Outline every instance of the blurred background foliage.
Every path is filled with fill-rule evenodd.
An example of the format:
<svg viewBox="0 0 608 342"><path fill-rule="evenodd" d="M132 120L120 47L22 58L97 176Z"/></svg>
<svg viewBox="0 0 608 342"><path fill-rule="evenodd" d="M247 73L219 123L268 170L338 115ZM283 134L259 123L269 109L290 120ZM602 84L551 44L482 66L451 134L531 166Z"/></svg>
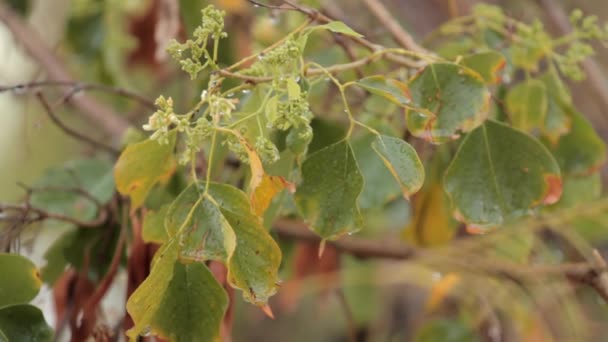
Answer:
<svg viewBox="0 0 608 342"><path fill-rule="evenodd" d="M457 263L463 255L525 264L533 260L552 264L589 254L592 247L605 251L608 243L606 214L567 222L566 230L531 232L525 229L513 229L461 250L448 249L444 244L463 235L463 229L452 217L440 179L455 145L435 149L433 158L426 157L427 180L414 208L384 181L388 176L372 162L366 162L370 137L362 135L352 144L364 172L378 182L358 200L367 213L366 230L358 235L382 241L401 239L416 246L446 248L445 258L425 264L361 260L329 249L320 260L316 258L318 245L281 240L284 256L282 291L271 301L277 320L269 320L256 307L246 306L237 295L232 339L236 341L548 341L603 340L608 333L608 306L594 291L574 287L561 278L550 282L536 282L532 276L524 288ZM162 37L155 37L156 25L171 25L171 19L159 17L161 0L4 0L29 21L52 47L76 80L129 89L154 100L161 93L174 99L176 109L188 109L208 83L207 76L191 82L164 53ZM16 183L34 184L47 169L79 156L94 156L94 150L64 135L46 116L35 99L4 92L0 96L0 203L22 200L24 191ZM276 41L304 21L302 14L254 7L245 0L215 0L215 4L228 12L227 25L228 39L221 45L220 62L226 66ZM386 7L420 43L446 21L470 12L477 0L386 0ZM494 0L509 16L528 23L539 17L553 35L564 34L556 13L568 13L575 8L598 16L601 23L608 21L608 3L602 0ZM603 140L608 139L608 95L605 77L608 49L597 44L592 78L569 84L575 106L588 119ZM394 45L385 27L356 0L303 0L298 2L319 9L343 22L376 43ZM315 87L311 97L312 111L321 118L313 121L315 137L309 150L315 150L341 138L345 132L335 123L344 119L338 104L327 99L333 90L328 87ZM21 50L4 27L0 27L0 81L3 86L35 80L41 73ZM403 125L400 109L372 95L361 107L360 119L381 131L398 132ZM606 165L591 178L566 180L565 187L577 195L558 204L563 207L597 201L608 178ZM326 35L309 42L306 55L323 66L349 60L344 50ZM140 104L112 94L94 93L95 98L110 105L138 128L152 112ZM205 0L181 0L179 6L177 36L183 38L200 23L200 10L210 2ZM65 123L97 139L109 139L68 105L59 112ZM58 241L72 248L95 239L88 233L71 233ZM44 259L33 236L21 242L40 264ZM148 199L150 208L159 207L165 195L160 190ZM78 267L80 253L57 256ZM91 278L97 278L107 264L93 265ZM236 171L221 175L228 181L238 179L241 175ZM118 308L125 302L120 294L112 298ZM57 271L47 268L48 279L52 284ZM389 203L379 209L370 204L379 201ZM53 315L46 312L49 323L55 322ZM114 325L120 317L107 318ZM281 174L280 162L274 168Z"/></svg>

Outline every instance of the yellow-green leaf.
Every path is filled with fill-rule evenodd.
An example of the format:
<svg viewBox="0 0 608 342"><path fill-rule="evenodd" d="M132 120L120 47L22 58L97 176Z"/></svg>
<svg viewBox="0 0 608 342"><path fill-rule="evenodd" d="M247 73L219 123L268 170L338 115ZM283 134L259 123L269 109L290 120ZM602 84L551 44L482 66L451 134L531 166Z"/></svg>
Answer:
<svg viewBox="0 0 608 342"><path fill-rule="evenodd" d="M542 81L532 79L523 82L515 86L507 93L505 101L507 111L510 116L513 127L517 128L526 132L530 132L534 129L541 129L543 128L548 106L547 93L545 85Z"/></svg>
<svg viewBox="0 0 608 342"><path fill-rule="evenodd" d="M541 204L551 204L559 200L562 190L560 171L557 163L549 151L537 140L533 137L496 121L489 120L482 126L470 133L463 141L452 162L445 173L444 186L455 207L457 218L469 224L481 227L499 225L517 217L528 214L530 209Z"/></svg>
<svg viewBox="0 0 608 342"><path fill-rule="evenodd" d="M412 98L412 107L407 110L407 126L413 135L424 139L432 143L438 144L459 138L461 133L469 132L483 123L488 115L490 94L484 83L483 79L476 73L463 68L455 64L440 63L429 65L410 80L409 87Z"/></svg>
<svg viewBox="0 0 608 342"><path fill-rule="evenodd" d="M116 164L114 172L117 188L120 193L131 197L132 205L133 209L137 208L142 205L151 188L159 181L166 179L172 174L175 168L175 162L173 156L173 151L177 135L173 132L169 134L169 143L161 145L156 140L148 140L129 146L123 151Z"/></svg>
<svg viewBox="0 0 608 342"><path fill-rule="evenodd" d="M407 85L406 84L395 79L389 79L381 75L377 75L375 76L371 76L364 78L357 82L357 84L371 93L383 97L392 102L399 105L408 105L411 101L411 96Z"/></svg>
<svg viewBox="0 0 608 342"><path fill-rule="evenodd" d="M345 139L318 151L308 157L302 165L302 175L303 181L295 195L297 205L305 220L309 225L311 229L324 239L335 239L346 233L351 233L360 229L361 217L357 201L363 187L363 179L350 145Z"/></svg>
<svg viewBox="0 0 608 342"><path fill-rule="evenodd" d="M344 34L349 36L361 38L365 37L359 33L358 33L344 23L340 21L333 21L323 25L314 26L312 29L326 29L331 31L331 32Z"/></svg>
<svg viewBox="0 0 608 342"><path fill-rule="evenodd" d="M133 327L126 332L131 340L136 340L137 336L146 330L151 328L152 321L159 307L171 280L173 276L173 272L178 251L177 243L174 239L161 246L155 256L151 271L147 278L140 285L129 298L127 302L126 308L134 323Z"/></svg>
<svg viewBox="0 0 608 342"><path fill-rule="evenodd" d="M506 60L503 55L495 51L486 51L466 56L462 59L461 64L477 72L484 80L487 84L498 84L501 80L501 76L500 74L506 64Z"/></svg>
<svg viewBox="0 0 608 342"><path fill-rule="evenodd" d="M0 253L0 272L2 279L0 282L0 307L17 304L27 303L33 299L39 291L42 282L40 276L39 272L35 265L28 259L22 256L15 254Z"/></svg>
<svg viewBox="0 0 608 342"><path fill-rule="evenodd" d="M161 244L168 240L168 235L164 224L166 215L169 205L164 205L157 211L148 211L144 217L143 221L142 236L144 242L151 243L149 242Z"/></svg>
<svg viewBox="0 0 608 342"><path fill-rule="evenodd" d="M539 78L545 85L547 92L547 112L545 116L543 135L552 143L556 143L561 136L569 132L571 125L571 119L568 113L571 109L572 105L571 95L555 71L549 71Z"/></svg>

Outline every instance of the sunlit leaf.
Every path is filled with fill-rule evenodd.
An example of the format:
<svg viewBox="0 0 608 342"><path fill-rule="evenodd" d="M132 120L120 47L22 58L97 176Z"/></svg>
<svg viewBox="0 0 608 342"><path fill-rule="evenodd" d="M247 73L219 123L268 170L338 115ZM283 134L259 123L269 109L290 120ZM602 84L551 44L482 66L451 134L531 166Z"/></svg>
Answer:
<svg viewBox="0 0 608 342"><path fill-rule="evenodd" d="M5 342L30 342L50 342L54 340L53 335L53 330L48 326L40 309L34 306L27 304L18 304L0 308L0 341Z"/></svg>
<svg viewBox="0 0 608 342"><path fill-rule="evenodd" d="M586 175L599 169L603 165L606 160L606 146L603 140L598 135L591 124L578 112L573 110L569 112L572 124L569 132L565 135L561 136L555 145L549 142L545 145L552 151L564 174Z"/></svg>
<svg viewBox="0 0 608 342"><path fill-rule="evenodd" d="M255 215L262 216L270 204L273 198L281 191L286 188L293 192L295 191L295 186L280 176L265 175L257 188L253 192L251 196L251 202Z"/></svg>
<svg viewBox="0 0 608 342"><path fill-rule="evenodd" d="M411 103L412 99L407 85L395 79L389 79L381 75L371 76L364 78L357 82L357 84L371 93L383 97L392 102L399 105L406 105Z"/></svg>
<svg viewBox="0 0 608 342"><path fill-rule="evenodd" d="M466 56L462 59L461 64L475 71L483 78L486 83L493 84L500 83L501 79L501 73L506 64L506 60L503 55L495 51L486 51Z"/></svg>
<svg viewBox="0 0 608 342"><path fill-rule="evenodd" d="M159 181L168 179L175 169L175 162L173 156L173 151L176 139L176 135L173 131L169 136L169 144L161 144L154 140L147 140L127 147L122 153L115 165L114 174L118 191L124 195L130 195L133 209L137 208L142 205L151 188Z"/></svg>
<svg viewBox="0 0 608 342"><path fill-rule="evenodd" d="M420 190L424 182L424 168L414 148L406 142L397 138L382 135L377 137L372 145L375 150L400 186L404 197L407 198L412 194Z"/></svg>
<svg viewBox="0 0 608 342"><path fill-rule="evenodd" d="M445 175L444 185L453 202L458 219L478 227L498 225L517 217L526 215L532 207L542 204L551 204L559 200L562 189L560 171L557 163L550 153L541 143L531 136L495 121L487 121L484 125L471 132L463 141Z"/></svg>
<svg viewBox="0 0 608 342"><path fill-rule="evenodd" d="M357 201L362 190L364 181L354 156L351 146L345 139L318 151L307 158L302 165L302 175L303 181L296 193L296 203L305 220L309 225L311 229L324 239L335 239L344 234L357 231L361 224L361 217Z"/></svg>
<svg viewBox="0 0 608 342"><path fill-rule="evenodd" d="M514 127L529 133L534 129L541 129L543 128L548 106L547 93L544 83L538 80L532 79L521 83L512 88L507 94L505 101L506 108L508 113L511 117L511 122Z"/></svg>
<svg viewBox="0 0 608 342"><path fill-rule="evenodd" d="M364 36L355 31L344 23L340 21L333 21L326 24L313 27L313 29L326 29L331 31L335 33L340 33L346 35L361 38Z"/></svg>
<svg viewBox="0 0 608 342"><path fill-rule="evenodd" d="M210 271L204 264L194 263L183 265L177 260L173 269L173 275L160 304L151 321L152 332L156 335L171 341L212 341L218 338L220 325L228 305L228 299L225 291Z"/></svg>
<svg viewBox="0 0 608 342"><path fill-rule="evenodd" d="M126 308L134 323L133 327L126 332L131 340L135 340L137 336L149 328L159 307L171 280L173 276L175 263L177 259L178 245L175 240L170 240L160 248L155 256L151 271L148 276L133 293L129 298L127 302Z"/></svg>
<svg viewBox="0 0 608 342"><path fill-rule="evenodd" d="M407 111L407 124L409 129L414 136L419 137L436 144L443 143L458 138L462 132L469 132L484 122L488 115L490 94L480 76L475 73L462 68L454 64L431 64L414 76L409 83L413 109Z"/></svg>
<svg viewBox="0 0 608 342"><path fill-rule="evenodd" d="M0 253L0 274L2 274L2 281L0 281L0 307L6 306L14 304L28 303L35 297L39 290L42 283L39 272L35 265L28 259L22 256L15 254Z"/></svg>

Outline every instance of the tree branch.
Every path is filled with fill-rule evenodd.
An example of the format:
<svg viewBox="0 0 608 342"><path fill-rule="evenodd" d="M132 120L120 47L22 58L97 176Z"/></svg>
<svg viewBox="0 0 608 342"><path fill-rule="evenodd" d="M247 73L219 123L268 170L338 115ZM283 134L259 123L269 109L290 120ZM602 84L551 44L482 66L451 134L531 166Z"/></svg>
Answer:
<svg viewBox="0 0 608 342"><path fill-rule="evenodd" d="M406 31L400 25L382 3L378 0L363 0L364 3L370 11L389 32L397 43L404 48L422 54L429 54L430 52L416 43L412 36Z"/></svg>
<svg viewBox="0 0 608 342"><path fill-rule="evenodd" d="M94 140L87 136L67 126L62 122L58 118L55 114L52 108L41 92L37 92L36 95L39 101L45 110L47 114L54 124L60 128L63 132L77 140L82 141L96 148L102 149L107 151L116 157L120 152L120 151L110 146Z"/></svg>
<svg viewBox="0 0 608 342"><path fill-rule="evenodd" d="M542 277L563 276L573 281L591 286L603 298L608 302L608 267L596 250L596 260L592 262L565 263L557 265L522 265L506 262L497 262L478 260L472 263L462 262L457 257L450 260L442 259L437 259L437 254L432 251L411 246L401 243L369 240L352 237L344 237L338 240L326 242L341 252L363 259L373 258L399 260L411 260L418 257L422 263L426 257L430 260L442 260L455 267L496 276L502 276L512 279L522 280ZM322 240L318 236L309 230L303 222L286 219L278 219L273 226L274 231L282 238L305 241L319 242Z"/></svg>
<svg viewBox="0 0 608 342"><path fill-rule="evenodd" d="M69 82L73 82L68 72L37 33L4 3L0 3L0 19L12 33L16 41L20 42L27 53L44 69L51 80ZM88 119L93 123L115 139L119 138L129 125L128 121L116 113L110 108L86 95L74 98L72 102L82 113ZM66 90L66 94L70 90Z"/></svg>

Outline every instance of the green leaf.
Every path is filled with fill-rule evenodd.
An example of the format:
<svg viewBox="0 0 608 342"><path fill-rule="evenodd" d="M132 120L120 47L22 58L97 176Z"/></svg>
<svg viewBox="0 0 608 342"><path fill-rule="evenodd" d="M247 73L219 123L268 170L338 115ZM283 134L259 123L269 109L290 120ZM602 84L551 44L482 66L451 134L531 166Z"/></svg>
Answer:
<svg viewBox="0 0 608 342"><path fill-rule="evenodd" d="M313 130L313 138L308 147L308 153L309 155L321 149L337 142L341 140L346 136L346 132L343 126L335 122L326 120L318 119L316 118L311 121L311 126Z"/></svg>
<svg viewBox="0 0 608 342"><path fill-rule="evenodd" d="M40 309L28 304L20 304L0 308L0 341L21 342L38 342L53 341L53 330L48 326Z"/></svg>
<svg viewBox="0 0 608 342"><path fill-rule="evenodd" d="M209 195L217 204L222 214L232 228L236 237L236 247L233 254L230 258L227 266L228 270L228 280L232 286L243 291L244 299L257 305L265 305L269 297L277 292L278 276L278 271L281 261L281 251L277 244L263 226L260 218L253 213L250 201L245 193L231 185L211 183L209 187ZM205 185L201 184L201 190Z"/></svg>
<svg viewBox="0 0 608 342"><path fill-rule="evenodd" d="M553 205L547 208L552 210L557 209L567 209L586 203L591 203L601 197L602 187L601 177L599 173L594 173L593 175L579 176L564 176L563 189L562 195L559 201Z"/></svg>
<svg viewBox="0 0 608 342"><path fill-rule="evenodd" d="M422 326L416 334L414 341L417 342L433 342L437 341L448 342L475 342L480 340L473 330L463 322L458 320L439 319L435 319Z"/></svg>
<svg viewBox="0 0 608 342"><path fill-rule="evenodd" d="M171 341L215 341L219 336L220 325L228 305L228 298L225 291L205 265L197 263L183 265L176 260L173 270L173 275L160 304L151 321L152 330L154 334Z"/></svg>
<svg viewBox="0 0 608 342"><path fill-rule="evenodd" d="M587 175L599 169L606 162L606 146L604 142L598 135L591 124L578 112L573 110L569 112L572 124L569 132L561 137L555 146L548 140L545 145L552 151L564 174L583 175Z"/></svg>
<svg viewBox="0 0 608 342"><path fill-rule="evenodd" d="M150 274L140 285L128 299L126 307L128 312L134 323L133 327L126 332L131 340L135 340L140 333L149 328L159 307L172 278L178 251L178 245L175 239L173 239L161 246L156 254L153 263Z"/></svg>
<svg viewBox="0 0 608 342"><path fill-rule="evenodd" d="M364 186L357 202L362 210L380 207L399 196L402 192L393 184L395 183L386 180L391 179L392 175L382 160L372 147L372 144L376 136L372 134L367 134L353 141L352 146L361 173L364 179Z"/></svg>
<svg viewBox="0 0 608 342"><path fill-rule="evenodd" d="M169 237L165 228L165 224L164 224L166 215L170 205L165 204L157 211L148 211L144 217L143 221L142 236L144 242L149 243L156 243L161 244L167 241Z"/></svg>
<svg viewBox="0 0 608 342"><path fill-rule="evenodd" d="M531 79L518 84L509 91L506 96L505 103L508 113L511 117L511 122L514 127L529 133L534 129L541 129L543 128L548 106L547 93L546 88L543 82L539 80Z"/></svg>
<svg viewBox="0 0 608 342"><path fill-rule="evenodd" d="M571 119L568 113L571 110L572 104L571 96L568 90L559 77L556 72L549 71L539 78L545 85L547 92L547 98L548 102L547 107L547 112L545 117L543 135L549 139L552 143L556 143L560 136L566 134L570 130L571 124Z"/></svg>
<svg viewBox="0 0 608 342"><path fill-rule="evenodd" d="M32 300L40 290L41 282L39 272L35 265L28 259L22 256L15 254L0 253L0 273L2 276L2 281L0 281L0 307L15 304L26 303Z"/></svg>
<svg viewBox="0 0 608 342"><path fill-rule="evenodd" d="M482 227L502 224L506 221L527 214L531 208L540 204L551 204L556 202L561 194L561 180L559 167L549 151L535 138L496 121L488 121L484 125L471 132L463 141L451 164L446 171L444 182L445 189L452 200L456 210L456 215L461 221Z"/></svg>
<svg viewBox="0 0 608 342"><path fill-rule="evenodd" d="M130 195L133 209L137 208L142 205L151 188L159 181L168 179L175 169L175 162L173 156L173 151L177 135L173 132L169 134L169 143L162 145L154 140L147 140L127 147L123 152L116 163L114 171L117 189L122 195Z"/></svg>
<svg viewBox="0 0 608 342"><path fill-rule="evenodd" d="M409 108L407 114L407 124L409 129L414 136L422 138L432 143L438 144L459 138L461 132L469 132L483 123L488 115L490 94L480 76L473 72L453 64L444 64L431 64L413 77L409 84L413 108Z"/></svg>
<svg viewBox="0 0 608 342"><path fill-rule="evenodd" d="M382 159L384 163L400 186L403 195L406 199L421 188L424 182L424 168L414 148L406 142L400 139L388 136L381 135L376 138L372 145L373 148Z"/></svg>
<svg viewBox="0 0 608 342"><path fill-rule="evenodd" d="M357 201L362 190L364 181L354 156L351 146L346 140L342 140L311 155L305 160L302 166L302 175L303 181L296 193L296 203L305 220L309 224L311 229L324 239L335 239L346 233L352 233L358 230L361 224L361 217Z"/></svg>
<svg viewBox="0 0 608 342"><path fill-rule="evenodd" d="M358 33L344 23L340 21L333 21L323 25L314 26L312 29L325 29L330 30L330 31L335 33L339 33L350 36L360 38L365 37L359 33Z"/></svg>
<svg viewBox="0 0 608 342"><path fill-rule="evenodd" d="M500 73L506 65L506 60L504 56L498 52L494 51L487 51L478 53L466 56L462 59L461 64L477 72L487 84L496 84L501 81L501 77Z"/></svg>
<svg viewBox="0 0 608 342"><path fill-rule="evenodd" d="M114 193L114 181L112 171L112 165L108 160L94 159L73 160L60 167L49 169L32 187L37 190L33 191L30 202L33 206L55 214L63 215L83 221L93 220L98 213L96 201L103 205L111 199ZM54 222L53 226L66 226L66 222ZM83 195L80 190L94 198L94 200Z"/></svg>
<svg viewBox="0 0 608 342"><path fill-rule="evenodd" d="M233 254L235 249L236 239L235 233L213 198L202 194L194 183L184 190L171 205L167 211L165 225L171 236L179 233L180 251L180 258L202 262L208 260L216 260L226 263Z"/></svg>
<svg viewBox="0 0 608 342"><path fill-rule="evenodd" d="M357 82L357 84L371 93L376 95L381 96L398 105L407 105L411 103L412 99L407 85L395 79L389 79L381 75L374 76L371 76L364 78Z"/></svg>

